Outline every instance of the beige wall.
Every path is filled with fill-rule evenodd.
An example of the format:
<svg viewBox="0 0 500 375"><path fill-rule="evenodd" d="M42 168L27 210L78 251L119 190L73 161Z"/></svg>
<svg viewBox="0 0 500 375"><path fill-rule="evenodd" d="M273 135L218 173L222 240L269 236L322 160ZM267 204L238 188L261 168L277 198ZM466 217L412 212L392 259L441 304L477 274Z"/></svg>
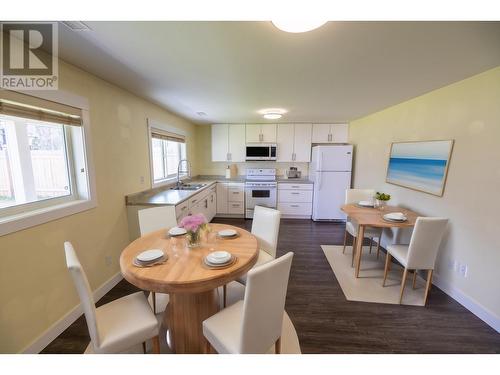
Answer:
<svg viewBox="0 0 500 375"><path fill-rule="evenodd" d="M196 155L196 163L199 173L205 175L224 175L228 164L231 163L219 162L211 162L211 125L203 125L197 127L196 138L197 136L197 145L199 145ZM288 169L292 166L296 167L301 171L303 176L308 176L308 163L281 163L267 161L269 162L259 162L235 163L237 167L239 175L245 175L246 168L276 168L278 175L283 176Z"/></svg>
<svg viewBox="0 0 500 375"><path fill-rule="evenodd" d="M66 239L72 241L88 274L91 286L94 290L120 271L118 262L120 251L129 243L124 195L149 188L150 182L147 131L147 117L183 129L187 132L188 156L192 156L195 149L195 126L155 105L70 65L60 62L60 89L88 98L90 106L91 133L97 188L98 208L0 237L0 301L0 353L18 353L79 303L76 292L65 266L63 243ZM111 256L112 265L106 266L105 256ZM139 183L142 175L146 183Z"/></svg>
<svg viewBox="0 0 500 375"><path fill-rule="evenodd" d="M487 310L499 322L500 312L500 275L498 268L500 264L499 217L500 204L498 198L500 187L500 67L491 70L400 104L350 123L350 140L355 146L355 161L354 184L360 188L373 188L389 193L393 196L392 203L404 205L425 215L449 217L450 221L449 230L442 245L437 264L438 280ZM438 197L385 183L386 170L390 145L392 141L429 140L454 139L455 143L444 196ZM466 278L448 268L452 259L468 265L468 274Z"/></svg>

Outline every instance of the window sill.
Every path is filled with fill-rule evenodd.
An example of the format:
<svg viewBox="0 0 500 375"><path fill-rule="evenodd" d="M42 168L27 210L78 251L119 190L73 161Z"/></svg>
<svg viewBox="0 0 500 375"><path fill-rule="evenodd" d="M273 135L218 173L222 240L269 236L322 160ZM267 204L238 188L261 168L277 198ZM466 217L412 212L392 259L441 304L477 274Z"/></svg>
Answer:
<svg viewBox="0 0 500 375"><path fill-rule="evenodd" d="M0 236L6 235L18 231L36 226L58 219L81 212L94 208L98 205L95 200L75 200L70 202L69 202L34 210L0 218Z"/></svg>

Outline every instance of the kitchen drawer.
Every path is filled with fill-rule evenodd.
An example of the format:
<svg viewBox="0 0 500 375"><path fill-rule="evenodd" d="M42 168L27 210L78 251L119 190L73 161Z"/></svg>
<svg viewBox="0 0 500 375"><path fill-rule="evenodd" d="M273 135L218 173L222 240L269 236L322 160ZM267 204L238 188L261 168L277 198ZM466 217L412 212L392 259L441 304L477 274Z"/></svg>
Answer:
<svg viewBox="0 0 500 375"><path fill-rule="evenodd" d="M244 191L245 185L242 183L227 183L228 189L235 189L239 190Z"/></svg>
<svg viewBox="0 0 500 375"><path fill-rule="evenodd" d="M313 192L312 190L280 190L278 194L278 201L281 202L291 202L295 203L308 202L312 202Z"/></svg>
<svg viewBox="0 0 500 375"><path fill-rule="evenodd" d="M229 187L228 190L228 201L231 202L244 202L244 195L245 193L243 189Z"/></svg>
<svg viewBox="0 0 500 375"><path fill-rule="evenodd" d="M228 213L231 214L244 214L244 202L228 202Z"/></svg>
<svg viewBox="0 0 500 375"><path fill-rule="evenodd" d="M278 202L278 210L284 215L305 215L310 216L312 213L312 203L284 203L280 202L279 204Z"/></svg>
<svg viewBox="0 0 500 375"><path fill-rule="evenodd" d="M313 184L290 183L289 183L278 183L278 190L307 190L312 191L313 189Z"/></svg>
<svg viewBox="0 0 500 375"><path fill-rule="evenodd" d="M185 216L188 212L188 210L189 206L188 201L185 201L175 207L176 215L177 218Z"/></svg>

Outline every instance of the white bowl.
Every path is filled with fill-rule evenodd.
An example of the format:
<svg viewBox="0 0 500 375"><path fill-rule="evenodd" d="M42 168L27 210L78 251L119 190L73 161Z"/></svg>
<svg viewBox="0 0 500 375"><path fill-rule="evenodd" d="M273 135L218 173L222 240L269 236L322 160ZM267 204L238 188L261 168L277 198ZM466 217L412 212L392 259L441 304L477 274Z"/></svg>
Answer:
<svg viewBox="0 0 500 375"><path fill-rule="evenodd" d="M222 264L226 263L231 260L231 255L229 252L225 251L216 251L207 255L207 260L211 263L218 264Z"/></svg>
<svg viewBox="0 0 500 375"><path fill-rule="evenodd" d="M162 250L158 249L150 249L152 250L148 250L141 253L136 256L137 260L141 261L142 262L150 262L159 259L164 256L164 254Z"/></svg>
<svg viewBox="0 0 500 375"><path fill-rule="evenodd" d="M178 227L172 227L168 232L169 235L174 237L177 236L183 235L187 233L186 229Z"/></svg>
<svg viewBox="0 0 500 375"><path fill-rule="evenodd" d="M363 200L358 202L358 204L361 206L369 207L373 207L374 205L372 201L368 201Z"/></svg>
<svg viewBox="0 0 500 375"><path fill-rule="evenodd" d="M225 229L227 230L222 230L218 232L218 235L221 237L232 237L237 235L237 234L236 230L230 229Z"/></svg>
<svg viewBox="0 0 500 375"><path fill-rule="evenodd" d="M388 220L404 221L408 219L407 218L402 212L392 212L394 213L389 213L384 215L383 217Z"/></svg>

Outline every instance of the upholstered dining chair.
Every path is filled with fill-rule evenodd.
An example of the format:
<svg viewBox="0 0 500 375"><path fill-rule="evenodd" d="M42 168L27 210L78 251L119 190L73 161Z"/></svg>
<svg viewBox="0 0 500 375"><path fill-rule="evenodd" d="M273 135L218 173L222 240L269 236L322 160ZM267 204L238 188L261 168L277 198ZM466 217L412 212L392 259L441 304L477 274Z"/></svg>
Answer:
<svg viewBox="0 0 500 375"><path fill-rule="evenodd" d="M401 303L405 286L408 270L414 270L413 281L413 288L415 288L416 274L418 270L427 270L427 277L424 298L424 305L426 304L432 280L432 275L440 245L443 236L448 222L447 218L425 217L418 217L416 221L409 245L394 244L387 246L387 254L384 273L383 285L384 287L391 262L393 256L404 268L401 286L399 303Z"/></svg>
<svg viewBox="0 0 500 375"><path fill-rule="evenodd" d="M248 272L246 288L243 301L239 301L224 309L207 319L203 323L203 334L213 348L220 354L241 353L248 353L259 354L266 353L274 345L276 354L281 353L281 335L286 295L290 270L294 253L290 252L281 257L253 268Z"/></svg>
<svg viewBox="0 0 500 375"><path fill-rule="evenodd" d="M258 239L259 253L258 258L254 267L266 263L275 259L276 255L279 232L281 213L279 210L260 206L256 206L254 210L254 215L252 224L251 233ZM246 284L246 274L237 281Z"/></svg>
<svg viewBox="0 0 500 375"><path fill-rule="evenodd" d="M349 204L356 203L363 200L372 201L375 195L375 190L371 189L346 189L345 198L345 204ZM354 254L356 246L356 241L358 241L358 225L348 217L346 223L346 228L344 236L343 253L345 252L347 241L347 235L348 233L353 237L352 246L352 254L351 267L354 263ZM380 250L380 245L382 233L382 228L378 228L366 227L364 233L364 237L370 239L370 253L372 252L373 238L377 238L377 259L379 258Z"/></svg>
<svg viewBox="0 0 500 375"><path fill-rule="evenodd" d="M152 339L154 352L159 353L159 333L158 322L143 292L137 292L113 301L97 308L94 303L93 296L87 277L70 242L65 242L64 246L67 266L71 274L79 296L86 320L91 340L91 345L93 353L119 353L141 343L145 346L146 341Z"/></svg>
<svg viewBox="0 0 500 375"><path fill-rule="evenodd" d="M140 232L141 236L146 234L163 228L165 229L177 226L177 222L175 214L175 210L168 206L161 206L139 210L138 213ZM159 293L151 292L148 298L155 314L162 313L166 308L169 302L169 295L164 293Z"/></svg>

